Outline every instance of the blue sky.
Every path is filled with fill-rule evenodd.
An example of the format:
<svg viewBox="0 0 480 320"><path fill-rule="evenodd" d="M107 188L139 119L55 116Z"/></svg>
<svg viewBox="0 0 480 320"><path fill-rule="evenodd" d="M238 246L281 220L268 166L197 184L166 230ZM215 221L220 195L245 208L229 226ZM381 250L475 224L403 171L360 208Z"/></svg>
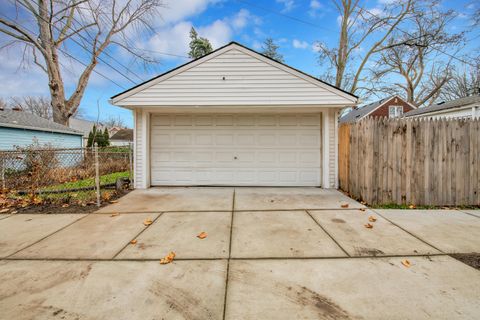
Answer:
<svg viewBox="0 0 480 320"><path fill-rule="evenodd" d="M254 49L261 50L261 44L267 36L273 38L280 47L286 63L314 76L321 76L326 69L319 64L313 44L319 40L333 45L337 41L338 27L338 14L330 0L274 0L270 1L250 0L241 1L203 0L166 0L167 8L160 9L161 16L155 22L155 34L138 37L136 45L149 51L160 63L146 70L137 65L129 66L130 59L124 51L118 48L109 48L108 53L136 74L129 72L106 55L102 58L131 78L131 82L102 62L96 69L120 85L116 85L97 74L93 74L80 108L82 117L94 120L98 117L104 119L112 115L122 117L128 125L132 125L132 117L130 111L109 105L108 99L113 95L140 82L188 61L188 59L178 56L186 56L188 52L188 33L191 26L195 27L201 36L207 37L216 48L234 40ZM21 50L17 47L12 47L3 50L0 62L0 80L4 85L0 95L5 98L24 95L48 95L47 81L45 76L39 68L32 64L19 65L21 61ZM450 1L442 1L441 7L455 9L459 14L450 27L452 31L463 30L469 26L469 15L476 4L472 0L462 1ZM71 89L81 65L73 61L67 61L65 68L67 89ZM369 0L364 2L369 10L378 10L384 3L392 0ZM70 44L70 52L81 60L86 58L85 52L74 44ZM4 3L0 7L3 13L14 14L10 7ZM478 42L479 31L475 30L466 36ZM466 52L479 46L472 42L463 50ZM6 41L5 36L0 36L0 44Z"/></svg>

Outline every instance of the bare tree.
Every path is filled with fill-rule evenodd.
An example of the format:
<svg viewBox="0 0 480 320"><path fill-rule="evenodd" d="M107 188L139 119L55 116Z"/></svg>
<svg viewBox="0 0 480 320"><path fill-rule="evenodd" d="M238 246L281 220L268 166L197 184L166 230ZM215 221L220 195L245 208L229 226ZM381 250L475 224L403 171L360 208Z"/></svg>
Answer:
<svg viewBox="0 0 480 320"><path fill-rule="evenodd" d="M462 68L457 68L452 71L452 75L450 80L445 84L440 96L443 101L448 101L456 99L473 95L480 95L480 56L475 59L468 59L471 61L475 61L474 65L466 65Z"/></svg>
<svg viewBox="0 0 480 320"><path fill-rule="evenodd" d="M117 127L121 128L125 128L125 121L119 116L110 116L107 120L103 121L104 126L108 128Z"/></svg>
<svg viewBox="0 0 480 320"><path fill-rule="evenodd" d="M4 14L0 14L0 32L9 36L12 40L9 44L21 43L25 49L31 51L33 62L48 75L48 83L52 108L53 121L63 124L67 124L69 119L77 110L86 88L90 77L106 48L112 45L117 45L123 48L137 58L147 59L142 53L134 51L128 41L134 30L145 30L150 28L149 19L155 15L162 4L161 0L41 0L36 1L22 0L15 0L15 10L11 10L10 18ZM76 84L71 94L67 97L62 69L62 61L68 57L76 59L72 49L79 50L78 46L83 47L82 57L87 56L88 60L81 71ZM34 20L35 24L29 24L28 20Z"/></svg>
<svg viewBox="0 0 480 320"><path fill-rule="evenodd" d="M384 93L405 95L407 101L417 106L430 105L439 97L445 84L451 80L452 60L456 54L447 55L443 53L446 48L458 48L464 37L464 33L450 34L446 31L448 24L456 15L453 11L441 12L434 6L418 12L414 15L413 24L408 35L395 31L392 38L373 69L373 73L375 81L383 81L386 77L388 81L381 89ZM397 79L401 80L391 83L391 79ZM402 44L398 45L399 40Z"/></svg>
<svg viewBox="0 0 480 320"><path fill-rule="evenodd" d="M43 118L51 120L53 118L52 111L52 107L49 99L45 97L26 96L24 97L15 97L11 98L10 108L17 107L21 109L26 112L28 112Z"/></svg>
<svg viewBox="0 0 480 320"><path fill-rule="evenodd" d="M359 86L363 76L367 62L371 60L374 55L385 49L384 45L391 37L391 35L401 22L408 18L413 11L416 1L412 0L402 0L391 2L386 2L380 13L373 13L369 10L365 9L363 4L358 0L332 0L339 14L339 26L340 30L337 44L333 47L321 42L317 42L317 48L319 51L319 60L320 64L327 62L330 68L326 76L330 81L334 81L335 85L353 93L361 89Z"/></svg>

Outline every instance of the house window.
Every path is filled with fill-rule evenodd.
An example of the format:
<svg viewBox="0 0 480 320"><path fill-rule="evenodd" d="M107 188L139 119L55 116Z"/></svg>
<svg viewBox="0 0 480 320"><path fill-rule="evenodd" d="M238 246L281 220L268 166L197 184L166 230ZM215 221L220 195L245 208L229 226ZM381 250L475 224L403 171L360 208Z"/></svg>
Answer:
<svg viewBox="0 0 480 320"><path fill-rule="evenodd" d="M393 118L400 117L403 115L403 107L401 106L390 106L389 109L389 118Z"/></svg>

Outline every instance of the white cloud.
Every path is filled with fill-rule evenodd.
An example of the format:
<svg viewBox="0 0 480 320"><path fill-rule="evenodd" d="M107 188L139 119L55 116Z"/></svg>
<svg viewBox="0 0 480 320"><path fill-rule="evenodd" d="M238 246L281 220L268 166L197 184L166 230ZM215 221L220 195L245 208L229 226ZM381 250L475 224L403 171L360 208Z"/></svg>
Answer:
<svg viewBox="0 0 480 320"><path fill-rule="evenodd" d="M317 0L311 0L309 5L310 9L308 12L308 14L312 17L316 17L319 11L319 10L323 8L323 5Z"/></svg>
<svg viewBox="0 0 480 320"><path fill-rule="evenodd" d="M208 39L211 43L214 49L224 45L231 40L235 32L239 32L244 28L251 24L260 24L261 20L252 14L248 10L242 9L231 17L216 20L208 25L194 25L189 21L182 21L162 27L157 29L156 33L147 41L137 45L138 47L152 51L184 56L188 54L190 41L189 34L191 28L195 27L199 35ZM158 55L162 59L176 59L179 57L164 55Z"/></svg>
<svg viewBox="0 0 480 320"><path fill-rule="evenodd" d="M262 49L262 43L256 40L252 43L253 50L254 49L258 51Z"/></svg>
<svg viewBox="0 0 480 320"><path fill-rule="evenodd" d="M233 28L238 29L236 30L242 29L248 25L248 24L252 24L252 23L256 25L261 24L261 19L258 17L252 14L247 10L246 9L242 9L231 19L231 23L233 27Z"/></svg>
<svg viewBox="0 0 480 320"><path fill-rule="evenodd" d="M223 20L217 20L210 25L198 28L198 32L202 37L206 37L210 42L215 49L225 44L230 41L232 34L232 30L229 24Z"/></svg>
<svg viewBox="0 0 480 320"><path fill-rule="evenodd" d="M293 0L276 0L277 3L279 3L283 4L284 8L283 7L282 12L288 12L292 10L295 6L295 1Z"/></svg>
<svg viewBox="0 0 480 320"><path fill-rule="evenodd" d="M179 22L192 16L201 14L210 4L214 4L219 2L219 0L177 0L173 1L169 1L164 8L162 8L159 10L161 17L158 21L158 25L166 25L166 24Z"/></svg>
<svg viewBox="0 0 480 320"><path fill-rule="evenodd" d="M299 49L305 49L309 47L309 46L308 42L299 40L298 39L294 39L292 42L293 47Z"/></svg>

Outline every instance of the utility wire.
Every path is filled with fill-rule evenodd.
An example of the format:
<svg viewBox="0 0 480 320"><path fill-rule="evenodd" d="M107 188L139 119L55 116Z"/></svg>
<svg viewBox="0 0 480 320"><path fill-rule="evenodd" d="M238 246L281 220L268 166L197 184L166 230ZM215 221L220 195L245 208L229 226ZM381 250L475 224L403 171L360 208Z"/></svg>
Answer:
<svg viewBox="0 0 480 320"><path fill-rule="evenodd" d="M123 73L106 61L99 56L96 58L108 66L116 72L134 84L136 84L131 78ZM23 3L19 2L24 7L31 12L38 18L42 19L45 22L52 26L59 31L61 31L61 29L55 25L46 20L37 13L35 12L30 11L28 7ZM72 41L89 53L91 53L91 50L86 47L81 43L76 40L72 37L69 39ZM83 37L79 32L77 35L81 36L83 40L89 41ZM70 27L68 28L74 31L76 31ZM59 46L58 49L63 52L60 48ZM121 63L117 61L117 63L121 64Z"/></svg>
<svg viewBox="0 0 480 320"><path fill-rule="evenodd" d="M471 66L475 66L475 65L467 61L462 59L455 56L436 47L432 47L432 49L437 51L450 57L463 63ZM382 18L377 15L372 13L368 10L361 8L359 9L378 19L380 19ZM402 29L397 26L396 29L406 35L410 37L414 37L410 33ZM394 26L393 25L387 22L386 23L387 25L392 26Z"/></svg>
<svg viewBox="0 0 480 320"><path fill-rule="evenodd" d="M250 2L242 0L236 0L237 2L242 3L261 10L272 13L285 18L289 19L298 23L301 23L315 28L332 32L333 31L329 29L315 24L305 20L279 12L262 6L260 6Z"/></svg>
<svg viewBox="0 0 480 320"><path fill-rule="evenodd" d="M88 66L88 65L61 48L59 46L58 50L69 57L86 67ZM127 89L126 88L113 80L100 72L94 69L92 71L109 81L113 83L119 87L123 89ZM4 14L0 12L0 15L4 17L6 20L12 22L10 23L15 23L15 22ZM23 26L24 29L29 32L33 34L35 33L33 31L28 29L27 27Z"/></svg>

